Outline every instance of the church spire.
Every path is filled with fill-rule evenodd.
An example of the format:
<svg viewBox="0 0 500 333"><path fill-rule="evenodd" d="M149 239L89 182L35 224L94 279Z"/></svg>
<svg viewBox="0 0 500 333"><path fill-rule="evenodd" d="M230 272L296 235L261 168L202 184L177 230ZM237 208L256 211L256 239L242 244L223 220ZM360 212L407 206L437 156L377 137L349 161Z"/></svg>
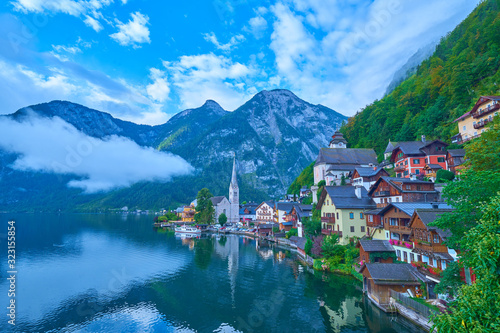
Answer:
<svg viewBox="0 0 500 333"><path fill-rule="evenodd" d="M237 187L238 186L236 172L236 167L235 156L234 154L233 165L232 176L231 180L231 184L229 184L233 187Z"/></svg>

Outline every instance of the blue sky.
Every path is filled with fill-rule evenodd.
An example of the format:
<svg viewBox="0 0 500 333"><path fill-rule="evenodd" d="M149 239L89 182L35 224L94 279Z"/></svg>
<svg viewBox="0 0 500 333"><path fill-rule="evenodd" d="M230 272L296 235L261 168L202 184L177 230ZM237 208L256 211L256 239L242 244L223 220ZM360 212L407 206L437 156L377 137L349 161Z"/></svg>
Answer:
<svg viewBox="0 0 500 333"><path fill-rule="evenodd" d="M308 102L325 105L348 116L382 96L394 73L419 49L449 32L473 10L479 0L437 0L429 1L407 0L288 0L270 1L248 0L174 1L114 0L13 0L0 5L0 113L7 114L25 106L57 99L68 100L111 113L116 117L141 123L160 124L182 109L201 106L206 99L214 99L226 110L232 111L262 89L288 88Z"/></svg>

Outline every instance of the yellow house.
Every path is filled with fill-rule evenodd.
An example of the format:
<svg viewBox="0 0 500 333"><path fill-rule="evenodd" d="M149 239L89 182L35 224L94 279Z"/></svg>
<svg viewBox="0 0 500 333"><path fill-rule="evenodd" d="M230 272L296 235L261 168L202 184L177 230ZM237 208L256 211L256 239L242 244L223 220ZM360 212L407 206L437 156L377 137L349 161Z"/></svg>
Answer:
<svg viewBox="0 0 500 333"><path fill-rule="evenodd" d="M488 129L484 126L493 120L493 117L498 115L500 108L500 96L481 96L472 109L454 121L458 123L459 134L452 138L452 142L462 143L470 140L481 135L481 134Z"/></svg>
<svg viewBox="0 0 500 333"><path fill-rule="evenodd" d="M195 206L193 205L189 205L191 206L184 206L184 208L182 214L182 222L194 222L194 216L196 211L195 210Z"/></svg>
<svg viewBox="0 0 500 333"><path fill-rule="evenodd" d="M317 205L317 209L321 211L322 234L326 235L337 234L340 240L340 244L346 244L350 238L357 237L361 238L366 235L366 220L363 212L375 209L376 205L368 195L367 191L364 187L342 186L324 186L320 199Z"/></svg>

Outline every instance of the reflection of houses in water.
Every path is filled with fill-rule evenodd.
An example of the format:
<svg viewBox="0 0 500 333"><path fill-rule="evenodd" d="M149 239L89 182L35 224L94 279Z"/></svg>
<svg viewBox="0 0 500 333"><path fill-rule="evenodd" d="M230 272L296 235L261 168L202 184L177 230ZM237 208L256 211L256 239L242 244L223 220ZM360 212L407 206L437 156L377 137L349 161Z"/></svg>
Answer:
<svg viewBox="0 0 500 333"><path fill-rule="evenodd" d="M332 310L331 308L322 301L320 301L320 306L322 306L326 312L329 317L329 321L332 332L340 332L346 327L358 327L363 318L362 319L363 311L359 305L359 301L354 298L350 298L345 300L344 300L337 311Z"/></svg>
<svg viewBox="0 0 500 333"><path fill-rule="evenodd" d="M235 297L234 299L236 284L236 279L238 270L239 262L239 237L234 235L226 236L226 241L223 246L219 241L215 241L215 251L218 255L224 259L228 258L228 272L229 280L231 288L231 295L233 307L235 307Z"/></svg>
<svg viewBox="0 0 500 333"><path fill-rule="evenodd" d="M272 247L269 246L269 242L264 240L256 239L256 249L258 254L264 259L266 259L266 260L274 257L274 255Z"/></svg>

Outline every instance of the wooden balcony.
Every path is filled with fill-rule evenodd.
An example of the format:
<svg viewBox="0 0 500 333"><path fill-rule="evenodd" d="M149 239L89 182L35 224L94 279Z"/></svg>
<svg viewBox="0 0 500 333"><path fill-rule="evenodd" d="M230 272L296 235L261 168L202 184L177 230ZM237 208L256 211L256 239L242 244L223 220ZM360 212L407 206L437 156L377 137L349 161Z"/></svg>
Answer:
<svg viewBox="0 0 500 333"><path fill-rule="evenodd" d="M321 217L321 222L324 223L333 223L331 224L335 223L335 217Z"/></svg>
<svg viewBox="0 0 500 333"><path fill-rule="evenodd" d="M390 196L390 191L378 191L380 192L375 192L374 195L375 197L379 197Z"/></svg>
<svg viewBox="0 0 500 333"><path fill-rule="evenodd" d="M481 121L480 121L472 126L476 129L478 129L483 127L490 122L490 120L489 119L485 119Z"/></svg>
<svg viewBox="0 0 500 333"><path fill-rule="evenodd" d="M500 109L500 104L498 103L493 105L492 105L480 111L478 110L473 114L473 118L478 118L496 110Z"/></svg>
<svg viewBox="0 0 500 333"><path fill-rule="evenodd" d="M406 170L405 166L403 165L399 165L401 166L396 166L394 169L395 172L402 172Z"/></svg>
<svg viewBox="0 0 500 333"><path fill-rule="evenodd" d="M330 235L337 234L341 239L342 235L342 231L338 231L325 229L321 229L321 233L324 235Z"/></svg>
<svg viewBox="0 0 500 333"><path fill-rule="evenodd" d="M387 227L389 231L394 232L400 234L408 234L408 236L411 232L411 230L409 227L403 226L399 226L389 225L388 223Z"/></svg>
<svg viewBox="0 0 500 333"><path fill-rule="evenodd" d="M439 243L436 244L419 241L415 241L417 242L414 242L415 249L417 249L421 250L425 252L433 253L435 252L440 253L444 252L444 253L448 252L448 249L445 244Z"/></svg>

